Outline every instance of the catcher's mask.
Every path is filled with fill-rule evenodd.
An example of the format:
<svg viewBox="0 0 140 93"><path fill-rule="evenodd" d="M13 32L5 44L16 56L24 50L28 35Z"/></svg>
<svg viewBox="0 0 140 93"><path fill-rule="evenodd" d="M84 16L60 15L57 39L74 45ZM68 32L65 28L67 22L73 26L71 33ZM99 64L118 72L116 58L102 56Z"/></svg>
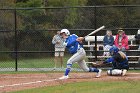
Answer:
<svg viewBox="0 0 140 93"><path fill-rule="evenodd" d="M119 49L117 47L113 46L112 49L111 47L109 51L111 56L112 56L117 53L118 53Z"/></svg>

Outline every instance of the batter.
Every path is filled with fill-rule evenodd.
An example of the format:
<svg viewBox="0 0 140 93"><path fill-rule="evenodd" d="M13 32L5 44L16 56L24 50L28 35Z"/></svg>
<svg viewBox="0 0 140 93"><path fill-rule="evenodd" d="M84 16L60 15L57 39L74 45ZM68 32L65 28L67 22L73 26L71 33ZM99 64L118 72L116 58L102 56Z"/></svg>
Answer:
<svg viewBox="0 0 140 93"><path fill-rule="evenodd" d="M70 71L71 71L72 64L77 62L81 69L82 69L87 72L94 72L98 73L96 75L97 78L101 76L101 71L103 70L99 69L90 67L92 68L90 68L86 65L85 60L86 53L84 49L83 50L82 41L83 40L85 39L82 37L78 37L78 36L74 34L70 35L70 33L68 29L62 29L61 32L62 39L63 37L65 40L66 41L62 44L70 51L68 52L74 55L67 61L67 68L66 68L64 76L63 76L58 79L67 79L70 77L68 76Z"/></svg>

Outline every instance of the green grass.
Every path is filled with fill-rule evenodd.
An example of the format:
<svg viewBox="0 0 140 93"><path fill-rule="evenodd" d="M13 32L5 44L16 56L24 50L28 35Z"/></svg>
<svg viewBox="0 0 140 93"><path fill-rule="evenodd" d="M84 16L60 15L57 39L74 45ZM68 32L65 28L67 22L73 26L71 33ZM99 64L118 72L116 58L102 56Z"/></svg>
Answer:
<svg viewBox="0 0 140 93"><path fill-rule="evenodd" d="M128 72L140 73L140 70L129 70Z"/></svg>
<svg viewBox="0 0 140 93"><path fill-rule="evenodd" d="M37 67L43 67L41 68L45 67L43 68L48 67L53 67L54 65L54 63L53 58L44 58L40 59L24 59L20 60L22 59L18 60L18 67L21 68L31 68L34 67L32 68ZM12 61L7 61L1 62L0 67L4 67L8 68L11 67L15 67L15 61L14 60Z"/></svg>
<svg viewBox="0 0 140 93"><path fill-rule="evenodd" d="M35 73L39 73L37 74L44 73L64 73L64 71L54 71L56 72L52 71L16 71L18 72L14 71L0 71L0 74L29 74L33 73L31 74ZM140 70L129 70L128 73L140 73ZM104 70L102 71L106 73L106 70ZM78 72L76 71L71 71L74 72ZM84 72L79 72L82 73L86 73Z"/></svg>
<svg viewBox="0 0 140 93"><path fill-rule="evenodd" d="M18 59L18 68L53 68L54 66L54 57L51 57L47 58L41 58L27 59ZM15 60L7 60L5 61L0 61L0 67L3 68L9 68L10 69L11 68L15 68ZM66 67L67 60L71 57L69 56L65 56L64 59L64 67ZM73 64L73 66L71 67L75 68L79 68L78 64ZM135 71L140 72L140 70L134 70L134 72L137 72ZM11 72L9 73L14 73L12 72Z"/></svg>
<svg viewBox="0 0 140 93"><path fill-rule="evenodd" d="M18 68L47 68L54 67L54 57L51 57L47 58L41 58L27 59L18 59ZM15 60L10 60L8 61L1 61L0 63L0 67L3 68L15 68ZM65 58L64 56L64 67L66 67L67 60L71 57L70 56L66 56ZM73 64L73 67L80 67L76 64Z"/></svg>
<svg viewBox="0 0 140 93"><path fill-rule="evenodd" d="M44 74L49 73L64 73L64 71L57 71L59 72L55 71L56 72L52 71L0 71L1 76L3 74L35 74L35 73L39 74L44 73Z"/></svg>
<svg viewBox="0 0 140 93"><path fill-rule="evenodd" d="M92 81L94 82L82 82L76 83L66 84L62 84L58 86L45 87L32 89L24 90L23 91L11 92L12 93L139 93L140 91L140 81L117 81L105 82L101 81L97 82Z"/></svg>

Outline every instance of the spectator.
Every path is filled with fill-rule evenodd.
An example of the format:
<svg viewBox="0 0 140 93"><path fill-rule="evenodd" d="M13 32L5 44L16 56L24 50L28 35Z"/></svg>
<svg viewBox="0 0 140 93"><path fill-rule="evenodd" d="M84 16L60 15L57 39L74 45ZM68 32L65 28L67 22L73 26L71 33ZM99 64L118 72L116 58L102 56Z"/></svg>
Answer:
<svg viewBox="0 0 140 93"><path fill-rule="evenodd" d="M63 67L63 59L65 48L63 44L64 40L60 35L60 31L57 31L57 34L53 37L52 42L54 45L55 43L55 59L54 60L55 64L54 71L56 69L58 62L57 62L59 59L60 58L61 65L60 63L62 69Z"/></svg>
<svg viewBox="0 0 140 93"><path fill-rule="evenodd" d="M124 31L122 30L118 30L118 34L117 34L114 42L115 46L119 48L119 50L124 51L128 49L129 49L128 42L128 38Z"/></svg>
<svg viewBox="0 0 140 93"><path fill-rule="evenodd" d="M114 42L114 37L112 35L112 31L108 30L107 29L106 34L104 37L103 42L104 47L104 51L109 51L112 46L113 46ZM103 56L109 56L111 54L108 52L104 52Z"/></svg>
<svg viewBox="0 0 140 93"><path fill-rule="evenodd" d="M136 43L139 45L138 50L140 50L140 28L137 33L137 35L135 35Z"/></svg>

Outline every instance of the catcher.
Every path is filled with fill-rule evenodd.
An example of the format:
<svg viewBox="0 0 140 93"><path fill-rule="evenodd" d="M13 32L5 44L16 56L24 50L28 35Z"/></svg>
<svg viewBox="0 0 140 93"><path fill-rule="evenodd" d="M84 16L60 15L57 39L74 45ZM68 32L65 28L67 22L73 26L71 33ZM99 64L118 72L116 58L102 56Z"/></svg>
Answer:
<svg viewBox="0 0 140 93"><path fill-rule="evenodd" d="M121 51L118 51L120 50L116 47L114 46L109 50L111 57L105 60L105 61L95 65L94 63L95 66L99 66L107 64L112 62L112 69L108 70L107 73L109 75L113 75L113 76L117 75L121 75L122 76L126 75L126 73L129 68L128 59L126 55Z"/></svg>

